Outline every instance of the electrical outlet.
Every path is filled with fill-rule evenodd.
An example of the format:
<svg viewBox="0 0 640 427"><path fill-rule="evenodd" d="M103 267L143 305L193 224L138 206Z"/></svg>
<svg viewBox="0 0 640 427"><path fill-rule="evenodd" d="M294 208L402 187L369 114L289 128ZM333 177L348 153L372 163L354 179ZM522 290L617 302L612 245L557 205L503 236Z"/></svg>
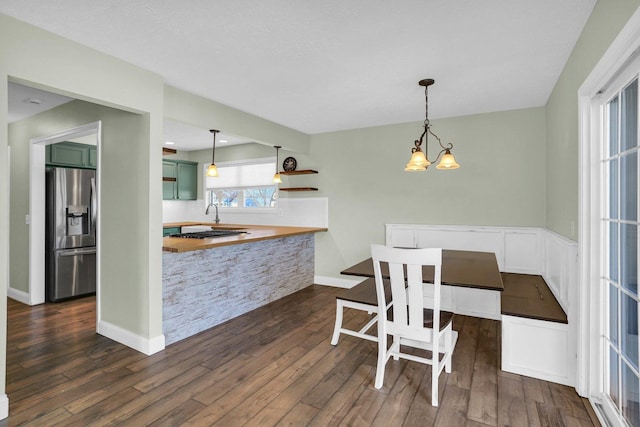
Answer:
<svg viewBox="0 0 640 427"><path fill-rule="evenodd" d="M25 216L25 224L29 225L30 223L30 216L31 215L27 214Z"/></svg>

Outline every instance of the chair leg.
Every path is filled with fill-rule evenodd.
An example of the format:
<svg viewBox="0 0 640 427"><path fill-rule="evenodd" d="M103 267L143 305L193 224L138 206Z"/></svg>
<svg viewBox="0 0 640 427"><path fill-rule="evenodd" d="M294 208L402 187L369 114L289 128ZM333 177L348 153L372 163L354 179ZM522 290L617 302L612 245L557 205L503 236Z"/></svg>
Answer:
<svg viewBox="0 0 640 427"><path fill-rule="evenodd" d="M445 335L445 373L451 373L452 367L452 326L450 325L446 328Z"/></svg>
<svg viewBox="0 0 640 427"><path fill-rule="evenodd" d="M337 299L336 302L336 318L335 323L334 330L331 341L331 345L335 345L338 343L341 327L342 329L343 313L343 304L341 300Z"/></svg>
<svg viewBox="0 0 640 427"><path fill-rule="evenodd" d="M434 344L432 352L432 406L438 407L438 389L439 367L439 353L434 339Z"/></svg>
<svg viewBox="0 0 640 427"><path fill-rule="evenodd" d="M387 359L387 335L381 332L379 327L378 329L378 356L376 373L375 384L375 388L378 389L382 388L384 381L384 377L385 367Z"/></svg>

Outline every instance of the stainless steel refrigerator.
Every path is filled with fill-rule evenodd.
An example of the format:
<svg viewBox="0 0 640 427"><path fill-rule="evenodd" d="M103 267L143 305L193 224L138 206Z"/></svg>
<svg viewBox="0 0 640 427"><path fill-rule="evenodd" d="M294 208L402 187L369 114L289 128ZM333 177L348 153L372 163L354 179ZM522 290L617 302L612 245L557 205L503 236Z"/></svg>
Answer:
<svg viewBox="0 0 640 427"><path fill-rule="evenodd" d="M96 293L96 243L97 199L94 170L65 168L46 168L46 225L45 229L46 259L45 263L46 275L46 292L48 301L58 301L74 297Z"/></svg>

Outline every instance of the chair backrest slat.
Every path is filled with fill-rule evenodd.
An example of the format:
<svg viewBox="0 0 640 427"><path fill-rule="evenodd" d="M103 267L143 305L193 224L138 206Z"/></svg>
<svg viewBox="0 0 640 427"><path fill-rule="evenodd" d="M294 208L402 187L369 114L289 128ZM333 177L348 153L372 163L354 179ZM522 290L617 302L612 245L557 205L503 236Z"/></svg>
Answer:
<svg viewBox="0 0 640 427"><path fill-rule="evenodd" d="M423 308L431 308L433 312L433 329L437 332L439 328L442 249L438 248L412 249L394 248L381 245L371 245L372 256L374 263L374 270L376 281L376 288L378 301L385 301L381 263L388 263L391 282L391 289L393 305L393 323L395 331L410 330L414 331L419 328L423 328L424 319ZM434 284L423 284L422 266L434 266ZM386 311L380 307L379 314L380 321L387 321ZM425 301L433 301L433 307L425 306Z"/></svg>
<svg viewBox="0 0 640 427"><path fill-rule="evenodd" d="M403 265L401 263L389 262L389 268L391 287L392 296L396 296L398 299L398 303L393 305L393 317L398 320L407 318L407 303L408 305L407 297L405 293L405 282Z"/></svg>

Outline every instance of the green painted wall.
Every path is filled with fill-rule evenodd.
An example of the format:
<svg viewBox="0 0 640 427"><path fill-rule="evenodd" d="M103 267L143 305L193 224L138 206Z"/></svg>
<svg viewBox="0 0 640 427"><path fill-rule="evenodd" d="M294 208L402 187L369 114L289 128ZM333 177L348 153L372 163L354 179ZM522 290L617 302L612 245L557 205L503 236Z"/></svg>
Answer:
<svg viewBox="0 0 640 427"><path fill-rule="evenodd" d="M105 237L102 243L102 286L121 292L116 301L107 293L102 309L102 319L142 337L152 339L162 334L161 239L162 216L161 191L161 149L163 94L163 80L158 76L114 58L0 14L0 175L0 233L0 358L0 395L5 393L6 341L6 295L8 262L21 263L19 259L10 258L8 233L10 216L7 105L7 83L9 79L21 83L102 105L137 113L124 115L118 125L121 129L116 132L111 127L103 133L107 141L112 141L103 156L103 190L107 198L119 194L119 204L105 204L102 211L105 224ZM130 213L126 218L120 213L124 200ZM124 251L129 256L124 266L118 265ZM120 227L106 226L107 221L114 225L114 220L123 221ZM131 171L123 173L118 164L127 168ZM46 134L37 129L33 129L33 134ZM123 277L128 277L123 284L118 283ZM124 289L124 283L128 283L131 287Z"/></svg>
<svg viewBox="0 0 640 427"><path fill-rule="evenodd" d="M549 229L577 241L579 180L578 149L578 100L577 91L598 61L640 4L640 0L599 0L596 5L564 69L559 78L546 106L547 133L546 138L546 157L544 163L546 167L546 217L545 226Z"/></svg>

